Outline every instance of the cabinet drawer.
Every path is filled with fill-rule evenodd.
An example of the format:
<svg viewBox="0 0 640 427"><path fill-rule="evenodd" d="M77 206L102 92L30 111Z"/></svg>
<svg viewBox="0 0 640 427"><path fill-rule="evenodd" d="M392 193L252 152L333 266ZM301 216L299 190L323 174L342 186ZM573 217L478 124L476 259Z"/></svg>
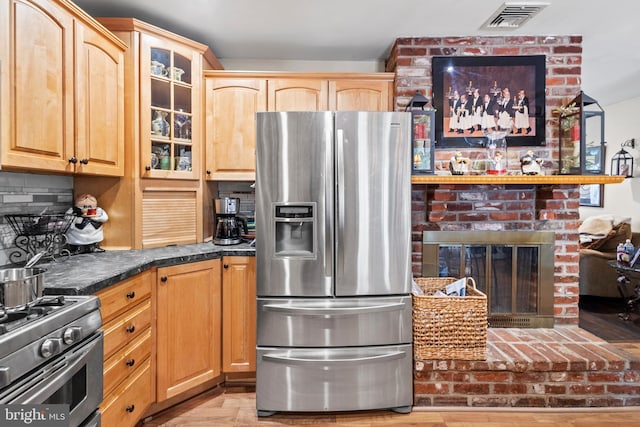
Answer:
<svg viewBox="0 0 640 427"><path fill-rule="evenodd" d="M103 323L108 322L119 314L134 306L151 294L152 276L151 271L146 271L128 279L119 284L100 292L96 294L100 299L101 303L101 312Z"/></svg>
<svg viewBox="0 0 640 427"><path fill-rule="evenodd" d="M132 341L119 352L116 353L105 362L103 379L104 389L104 395L107 396L111 390L137 369L138 369L145 360L149 358L151 351L151 328L144 331L139 337Z"/></svg>
<svg viewBox="0 0 640 427"><path fill-rule="evenodd" d="M152 382L150 361L148 358L137 371L122 384L114 390L114 392L104 400L100 406L100 410L102 414L102 426L132 427L136 425L146 410L152 402L152 396L151 392Z"/></svg>
<svg viewBox="0 0 640 427"><path fill-rule="evenodd" d="M103 327L104 333L104 355L105 359L109 357L116 351L131 341L142 333L145 329L149 328L151 321L151 303L148 298L147 300L123 316L108 323Z"/></svg>
<svg viewBox="0 0 640 427"><path fill-rule="evenodd" d="M378 408L392 408L412 405L413 397L412 382L413 356L411 344L397 346L352 347L315 349L257 347L256 406L258 410L273 411L321 411L366 410Z"/></svg>
<svg viewBox="0 0 640 427"><path fill-rule="evenodd" d="M294 299L257 298L257 346L311 347L332 347L395 344L412 342L412 303L411 296L385 296L380 297L340 298L329 300L303 298Z"/></svg>

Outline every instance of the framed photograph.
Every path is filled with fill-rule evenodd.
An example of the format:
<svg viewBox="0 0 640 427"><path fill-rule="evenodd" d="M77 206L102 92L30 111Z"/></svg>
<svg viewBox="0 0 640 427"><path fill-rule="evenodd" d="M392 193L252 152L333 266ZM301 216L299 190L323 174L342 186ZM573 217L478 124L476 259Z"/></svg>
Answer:
<svg viewBox="0 0 640 427"><path fill-rule="evenodd" d="M532 56L492 56L434 57L432 61L433 104L436 111L435 128L435 136L438 148L483 146L485 131L500 130L509 130L508 146L540 146L545 144L545 55L534 55Z"/></svg>
<svg viewBox="0 0 640 427"><path fill-rule="evenodd" d="M604 194L604 184L589 184L587 185L580 185L580 198L579 200L580 206L601 207L603 206Z"/></svg>
<svg viewBox="0 0 640 427"><path fill-rule="evenodd" d="M605 146L604 145L600 146L587 146L585 150L585 168L586 172L596 174L600 174L604 173L604 166Z"/></svg>

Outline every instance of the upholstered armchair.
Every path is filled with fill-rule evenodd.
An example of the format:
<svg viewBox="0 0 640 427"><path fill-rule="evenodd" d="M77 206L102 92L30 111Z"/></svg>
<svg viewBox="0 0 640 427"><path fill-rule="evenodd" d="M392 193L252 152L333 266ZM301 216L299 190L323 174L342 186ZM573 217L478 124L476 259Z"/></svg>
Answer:
<svg viewBox="0 0 640 427"><path fill-rule="evenodd" d="M631 239L636 249L640 244L640 232L636 232L632 233L630 224L626 223L620 223L612 228L612 229L605 237L593 241L586 244L582 243L579 258L579 287L580 295L590 295L595 296L621 298L616 282L618 275L615 269L608 265L609 261L616 260L616 249L619 242L625 243L626 239Z"/></svg>

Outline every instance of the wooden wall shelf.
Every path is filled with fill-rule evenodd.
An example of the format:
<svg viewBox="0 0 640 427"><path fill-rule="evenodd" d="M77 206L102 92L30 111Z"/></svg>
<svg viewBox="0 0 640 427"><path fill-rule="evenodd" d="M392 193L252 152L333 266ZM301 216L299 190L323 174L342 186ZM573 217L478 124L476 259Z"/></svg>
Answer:
<svg viewBox="0 0 640 427"><path fill-rule="evenodd" d="M566 184L616 184L624 181L624 176L596 175L504 175L500 176L482 175L425 175L421 176L412 176L412 184L537 184L553 184L557 185Z"/></svg>

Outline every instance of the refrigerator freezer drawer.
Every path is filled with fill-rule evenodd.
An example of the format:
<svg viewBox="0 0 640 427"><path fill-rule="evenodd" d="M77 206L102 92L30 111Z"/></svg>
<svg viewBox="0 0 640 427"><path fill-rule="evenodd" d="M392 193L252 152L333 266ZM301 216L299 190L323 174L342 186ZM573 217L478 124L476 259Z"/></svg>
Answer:
<svg viewBox="0 0 640 427"><path fill-rule="evenodd" d="M257 298L257 346L306 347L333 347L379 345L410 343L412 339L412 300L410 296L325 299L297 299Z"/></svg>
<svg viewBox="0 0 640 427"><path fill-rule="evenodd" d="M412 345L402 345L400 346L389 346L319 349L287 349L267 347L258 347L257 358L256 404L258 412L287 411L343 411L411 407L413 399L412 374Z"/></svg>

